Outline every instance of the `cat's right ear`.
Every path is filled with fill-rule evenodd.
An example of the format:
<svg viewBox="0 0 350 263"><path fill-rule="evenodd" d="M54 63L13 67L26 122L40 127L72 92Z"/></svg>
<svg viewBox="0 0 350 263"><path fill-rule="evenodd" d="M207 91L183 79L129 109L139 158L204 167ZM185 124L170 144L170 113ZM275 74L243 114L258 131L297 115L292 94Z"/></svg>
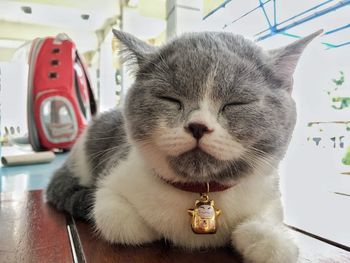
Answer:
<svg viewBox="0 0 350 263"><path fill-rule="evenodd" d="M271 62L276 72L280 75L285 79L289 81L292 77L298 61L302 53L305 48L312 40L324 31L321 29L284 47L274 50L270 50L269 53L271 57Z"/></svg>
<svg viewBox="0 0 350 263"><path fill-rule="evenodd" d="M156 48L150 45L128 33L113 29L112 31L115 36L119 41L121 45L121 47L119 50L123 62L134 64L136 63L139 67L140 66L145 62L147 61L149 56L154 52L156 51Z"/></svg>

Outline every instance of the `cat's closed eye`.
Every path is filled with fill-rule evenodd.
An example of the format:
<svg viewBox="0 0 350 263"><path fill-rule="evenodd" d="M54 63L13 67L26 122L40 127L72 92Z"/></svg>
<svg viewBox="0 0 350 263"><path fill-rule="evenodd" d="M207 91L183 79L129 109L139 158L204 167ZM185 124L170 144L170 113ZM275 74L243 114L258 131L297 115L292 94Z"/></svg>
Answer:
<svg viewBox="0 0 350 263"><path fill-rule="evenodd" d="M167 96L156 96L161 100L166 101L177 105L179 110L181 110L183 107L182 102L179 100L175 98Z"/></svg>
<svg viewBox="0 0 350 263"><path fill-rule="evenodd" d="M221 111L224 111L230 108L237 107L237 106L241 106L248 105L256 101L257 100L254 100L250 101L241 101L231 102L226 104L222 107Z"/></svg>

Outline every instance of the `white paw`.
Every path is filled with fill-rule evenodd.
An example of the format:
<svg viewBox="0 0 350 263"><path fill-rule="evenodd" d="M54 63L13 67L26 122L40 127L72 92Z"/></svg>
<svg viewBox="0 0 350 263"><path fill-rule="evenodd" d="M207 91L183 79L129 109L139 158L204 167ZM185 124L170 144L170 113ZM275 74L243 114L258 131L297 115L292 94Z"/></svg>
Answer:
<svg viewBox="0 0 350 263"><path fill-rule="evenodd" d="M295 263L298 259L298 249L288 229L282 225L278 225L260 221L248 221L238 226L236 230L233 232L232 237L233 246L243 255L245 262L258 263Z"/></svg>
<svg viewBox="0 0 350 263"><path fill-rule="evenodd" d="M95 227L98 233L106 240L112 243L116 243L128 245L140 245L146 243L152 242L159 239L158 233L148 226L148 225L137 213L127 200L121 197L109 193L103 189L97 191L95 204L93 210L93 218L95 222Z"/></svg>

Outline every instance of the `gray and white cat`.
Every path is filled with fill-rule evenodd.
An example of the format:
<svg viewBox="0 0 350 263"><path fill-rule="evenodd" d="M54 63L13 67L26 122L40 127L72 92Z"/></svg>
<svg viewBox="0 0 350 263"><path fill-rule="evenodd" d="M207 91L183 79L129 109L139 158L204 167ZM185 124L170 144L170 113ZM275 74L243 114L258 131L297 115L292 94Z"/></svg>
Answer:
<svg viewBox="0 0 350 263"><path fill-rule="evenodd" d="M283 213L281 205L277 167L285 152L295 124L296 116L295 104L291 96L293 71L305 46L323 31L319 31L278 50L264 51L252 42L231 33L215 32L187 33L160 47L150 46L127 33L114 30L115 35L124 47L122 52L126 61L136 63L135 82L128 92L123 109L112 110L95 118L78 140L65 164L54 175L46 192L48 201L75 216L92 221L100 235L109 242L123 244L138 245L165 238L175 245L190 249L224 246L230 243L241 253L247 262L297 262L298 250L288 230L283 224ZM191 190L191 184L195 189L209 182L209 195L221 212L217 233L212 235L198 235L192 232L187 209L192 208L199 194Z"/></svg>

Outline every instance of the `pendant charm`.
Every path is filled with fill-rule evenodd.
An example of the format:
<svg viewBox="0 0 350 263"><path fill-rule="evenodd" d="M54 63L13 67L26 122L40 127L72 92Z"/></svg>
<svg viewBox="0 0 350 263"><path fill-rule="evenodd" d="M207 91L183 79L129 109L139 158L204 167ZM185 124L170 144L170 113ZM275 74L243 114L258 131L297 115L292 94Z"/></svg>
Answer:
<svg viewBox="0 0 350 263"><path fill-rule="evenodd" d="M191 217L191 226L194 233L199 234L215 234L217 230L217 217L221 214L221 210L215 208L214 201L209 199L208 194L201 194L200 200L196 200L194 209L188 209L188 212ZM209 188L208 191L209 193Z"/></svg>

